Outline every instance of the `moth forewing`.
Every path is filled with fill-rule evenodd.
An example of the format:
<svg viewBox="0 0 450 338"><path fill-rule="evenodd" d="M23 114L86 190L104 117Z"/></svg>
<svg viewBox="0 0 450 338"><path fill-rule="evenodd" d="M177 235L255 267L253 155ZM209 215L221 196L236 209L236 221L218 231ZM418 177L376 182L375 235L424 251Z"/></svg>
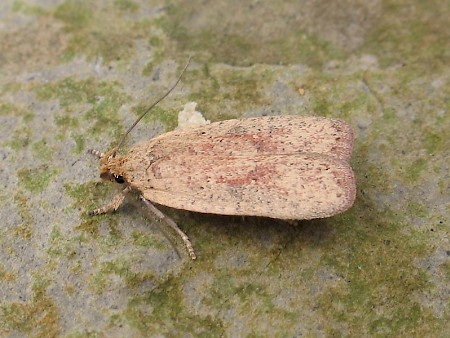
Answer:
<svg viewBox="0 0 450 338"><path fill-rule="evenodd" d="M263 216L284 219L307 219L327 217L346 210L352 205L355 198L355 183L353 173L347 161L350 156L353 142L353 133L351 127L342 121L313 117L277 116L218 122L207 126L166 133L152 140L136 145L125 156L115 159L110 168L147 199L166 206L204 213Z"/></svg>
<svg viewBox="0 0 450 338"><path fill-rule="evenodd" d="M146 199L170 207L198 212L231 215L262 216L283 219L307 219L327 217L343 211L352 206L355 196L354 176L349 165L342 160L319 154L310 154L242 156L232 157L202 156L200 160L196 155L177 155L157 160L143 176L132 162L125 162L127 172L131 174L125 177L132 187L139 190Z"/></svg>
<svg viewBox="0 0 450 338"><path fill-rule="evenodd" d="M137 145L130 150L130 154L134 152L145 153L150 149L157 154L169 151L171 155L178 153L186 154L228 156L245 156L269 154L318 153L347 160L350 158L353 144L353 131L350 125L343 121L318 117L282 116L270 116L253 118L228 120L214 123L205 126L169 132Z"/></svg>

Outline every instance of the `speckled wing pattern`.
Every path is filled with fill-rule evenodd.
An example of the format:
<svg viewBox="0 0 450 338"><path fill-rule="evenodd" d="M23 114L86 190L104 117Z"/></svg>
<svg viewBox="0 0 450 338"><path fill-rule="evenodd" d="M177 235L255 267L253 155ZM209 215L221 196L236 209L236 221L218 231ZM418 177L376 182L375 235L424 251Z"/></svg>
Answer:
<svg viewBox="0 0 450 338"><path fill-rule="evenodd" d="M219 122L200 127L170 132L134 146L122 160L120 171L124 173L126 181L142 193L144 197L153 202L175 208L213 214L263 216L282 219L309 219L327 217L346 210L353 204L355 197L355 183L352 169L348 163L353 145L353 132L351 127L343 121L319 117L273 116Z"/></svg>

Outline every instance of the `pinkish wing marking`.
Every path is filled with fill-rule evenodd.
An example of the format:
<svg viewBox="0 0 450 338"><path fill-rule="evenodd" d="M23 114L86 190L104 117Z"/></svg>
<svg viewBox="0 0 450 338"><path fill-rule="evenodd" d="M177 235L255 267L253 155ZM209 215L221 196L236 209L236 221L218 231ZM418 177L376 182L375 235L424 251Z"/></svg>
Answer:
<svg viewBox="0 0 450 338"><path fill-rule="evenodd" d="M200 161L196 156L189 155L166 158L154 163L146 175L151 178L146 184L140 183L140 190L147 199L157 203L176 208L199 212L234 215L250 215L289 219L305 219L327 217L344 210L351 206L355 197L354 177L349 165L342 160L317 154L300 154L296 155L287 155L226 158L203 156ZM159 175L152 175L155 171Z"/></svg>

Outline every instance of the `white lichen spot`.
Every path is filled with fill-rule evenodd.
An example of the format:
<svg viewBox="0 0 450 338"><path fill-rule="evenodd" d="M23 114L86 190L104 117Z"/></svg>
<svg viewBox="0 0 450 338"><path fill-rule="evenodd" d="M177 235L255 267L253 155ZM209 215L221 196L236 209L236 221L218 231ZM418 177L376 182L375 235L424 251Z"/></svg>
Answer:
<svg viewBox="0 0 450 338"><path fill-rule="evenodd" d="M201 112L196 111L197 102L189 102L184 105L183 110L178 113L178 125L177 129L184 129L190 127L195 127L210 124L210 121L204 118Z"/></svg>

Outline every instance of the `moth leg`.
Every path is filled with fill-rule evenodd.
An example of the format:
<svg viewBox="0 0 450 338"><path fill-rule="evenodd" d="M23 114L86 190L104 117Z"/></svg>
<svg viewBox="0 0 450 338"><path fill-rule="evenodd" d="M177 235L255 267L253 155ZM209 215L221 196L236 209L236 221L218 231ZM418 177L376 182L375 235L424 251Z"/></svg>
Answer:
<svg viewBox="0 0 450 338"><path fill-rule="evenodd" d="M95 149L89 149L88 148L87 153L93 155L99 159L103 158L105 155L104 153L99 151Z"/></svg>
<svg viewBox="0 0 450 338"><path fill-rule="evenodd" d="M165 221L171 228L175 230L182 239L192 260L196 260L196 255L194 251L193 247L188 237L178 226L173 219L169 217L163 213L158 209L149 201L143 196L141 194L140 198L144 203L159 219Z"/></svg>
<svg viewBox="0 0 450 338"><path fill-rule="evenodd" d="M112 212L117 210L123 202L127 193L132 189L129 185L128 187L123 190L115 195L111 201L106 205L102 207L89 212L88 215L93 216L107 213Z"/></svg>

